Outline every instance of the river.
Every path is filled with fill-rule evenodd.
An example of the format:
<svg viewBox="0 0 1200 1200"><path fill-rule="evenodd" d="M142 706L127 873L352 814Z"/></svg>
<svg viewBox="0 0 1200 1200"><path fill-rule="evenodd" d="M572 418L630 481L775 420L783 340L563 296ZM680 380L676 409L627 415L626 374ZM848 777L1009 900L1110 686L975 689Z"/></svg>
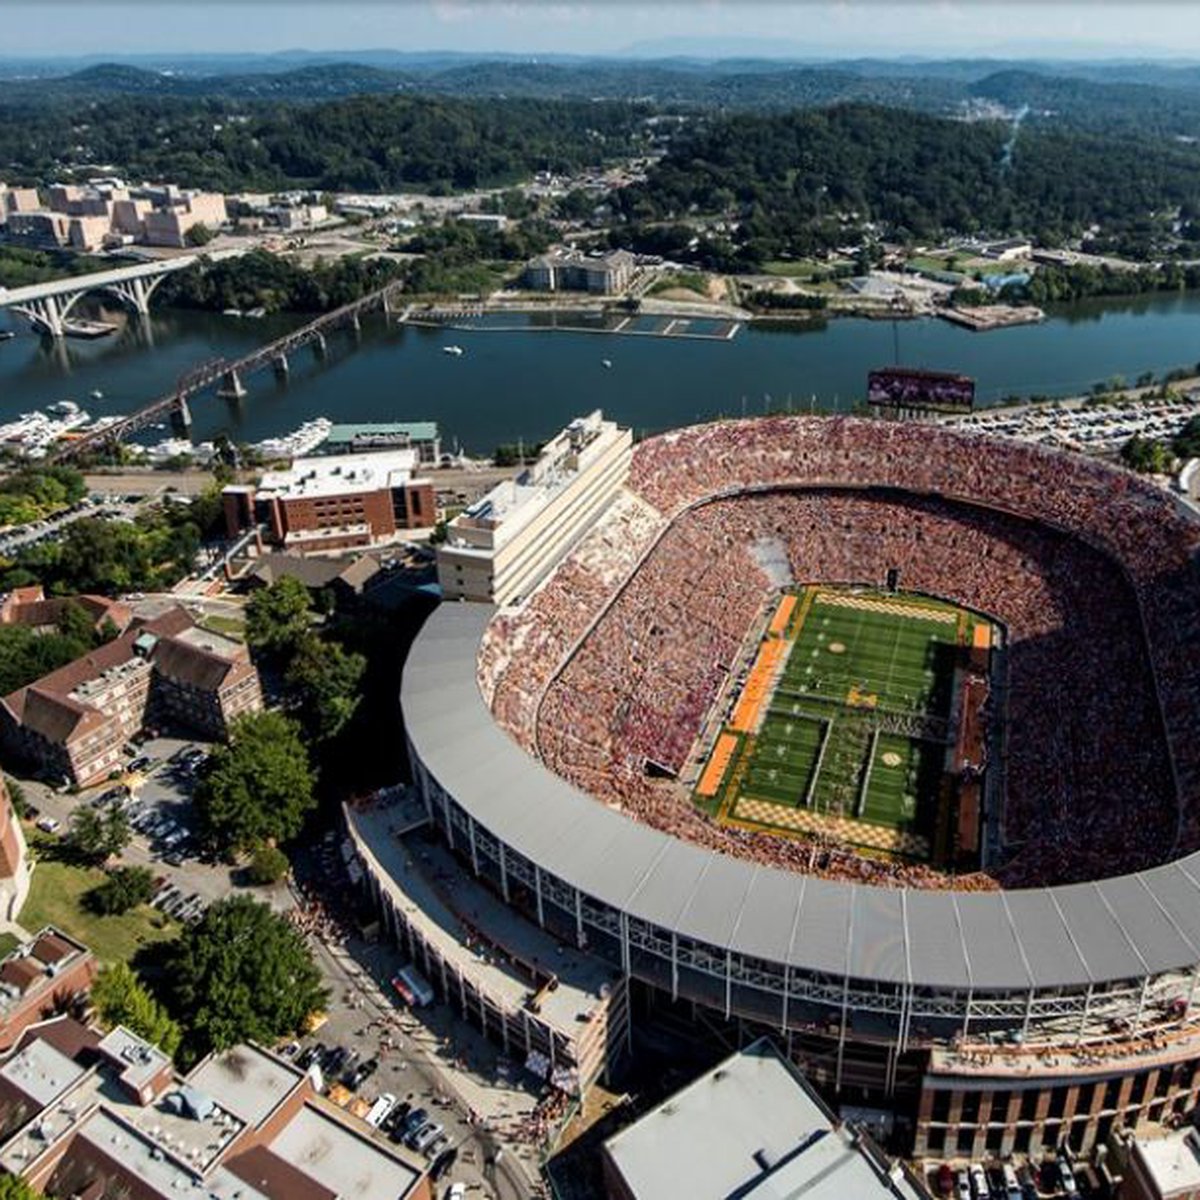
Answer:
<svg viewBox="0 0 1200 1200"><path fill-rule="evenodd" d="M730 342L579 333L471 331L388 326L380 315L365 321L361 336L336 332L322 361L308 347L294 354L290 379L280 384L268 370L247 379L248 395L236 404L209 394L193 399L194 437L202 440L224 430L243 442L280 434L317 415L343 421L434 419L440 424L445 444L484 454L501 442L545 438L573 416L598 407L641 432L767 408L846 408L863 394L867 370L899 360L904 365L967 373L978 380L977 402L989 405L1011 394L1072 395L1119 374L1130 382L1143 372L1194 365L1200 357L1200 293L1084 303L1055 311L1041 324L976 334L933 318L895 323L846 318L780 330L747 325ZM0 312L22 336L0 343L0 421L71 398L96 416L128 412L170 389L178 377L205 360L236 357L289 329L295 318L247 319L166 309L106 340L50 344ZM461 357L442 352L451 343L464 347Z"/></svg>

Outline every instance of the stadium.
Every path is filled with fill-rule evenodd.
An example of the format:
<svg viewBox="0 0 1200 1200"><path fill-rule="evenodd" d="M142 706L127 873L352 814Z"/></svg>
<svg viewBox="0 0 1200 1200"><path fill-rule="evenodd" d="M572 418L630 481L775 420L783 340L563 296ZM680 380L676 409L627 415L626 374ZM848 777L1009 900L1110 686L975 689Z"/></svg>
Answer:
<svg viewBox="0 0 1200 1200"><path fill-rule="evenodd" d="M771 1030L813 1080L841 1104L893 1111L915 1156L1033 1153L1065 1143L1085 1152L1119 1126L1172 1119L1197 1103L1196 981L1200 978L1200 586L1196 557L1200 528L1170 494L1098 461L914 422L779 417L701 425L648 439L627 452L627 469L525 596L504 605L444 601L425 622L406 661L401 698L414 778L432 821L461 864L539 927L619 969L641 1013L662 1013L740 1038ZM582 513L578 481L553 485Z"/></svg>

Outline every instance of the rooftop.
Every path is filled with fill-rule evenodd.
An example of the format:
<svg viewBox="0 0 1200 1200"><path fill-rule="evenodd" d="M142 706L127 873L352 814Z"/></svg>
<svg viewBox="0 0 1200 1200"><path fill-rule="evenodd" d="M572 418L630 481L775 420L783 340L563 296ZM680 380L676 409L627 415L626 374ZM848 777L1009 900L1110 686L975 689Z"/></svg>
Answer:
<svg viewBox="0 0 1200 1200"><path fill-rule="evenodd" d="M366 1200L395 1200L406 1195L421 1175L419 1171L409 1166L368 1136L365 1129L360 1133L347 1122L335 1116L317 1102L305 1104L269 1146L273 1153L340 1197L362 1197Z"/></svg>
<svg viewBox="0 0 1200 1200"><path fill-rule="evenodd" d="M188 1078L188 1084L194 1089L220 1099L223 1106L247 1123L258 1126L284 1098L302 1082L304 1074L283 1061L251 1045L242 1045L206 1059L194 1069Z"/></svg>
<svg viewBox="0 0 1200 1200"><path fill-rule="evenodd" d="M0 1019L7 1017L11 1011L23 1005L28 998L54 991L55 982L67 968L91 954L85 946L47 926L30 941L19 945L0 961Z"/></svg>
<svg viewBox="0 0 1200 1200"><path fill-rule="evenodd" d="M296 459L288 470L265 472L257 492L260 497L274 495L281 499L315 498L357 492L369 492L403 485L409 481L418 464L418 453L408 448L375 453L331 455Z"/></svg>
<svg viewBox="0 0 1200 1200"><path fill-rule="evenodd" d="M568 947L518 915L491 893L456 868L448 853L438 845L400 839L394 831L411 825L400 808L382 806L349 812L350 827L383 869L376 876L396 893L397 907L418 926L445 959L455 964L510 1011L517 1011L537 999L539 1017L571 1042L587 1027L581 1018L596 1008L602 990L614 983L615 973L599 959ZM540 986L552 974L558 981L553 991Z"/></svg>
<svg viewBox="0 0 1200 1200"><path fill-rule="evenodd" d="M356 438L405 437L412 441L432 441L438 438L438 424L434 421L415 421L411 422L379 422L337 423L331 426L325 440L327 444L352 443Z"/></svg>
<svg viewBox="0 0 1200 1200"><path fill-rule="evenodd" d="M449 528L449 542L455 549L470 548L454 535L475 531L489 531L496 542L506 541L527 524L586 469L599 449L601 439L608 443L620 431L616 423L604 420L601 410L596 410L587 416L577 418L543 447L537 460L514 479L504 480L452 521Z"/></svg>
<svg viewBox="0 0 1200 1200"><path fill-rule="evenodd" d="M729 1058L604 1144L634 1198L685 1195L695 1200L756 1196L763 1200L802 1195L808 1200L868 1200L872 1197L900 1197L915 1200L919 1194L904 1180L891 1178L883 1161L871 1157L855 1136L835 1124L834 1118L766 1038Z"/></svg>
<svg viewBox="0 0 1200 1200"><path fill-rule="evenodd" d="M1137 1141L1137 1151L1149 1175L1163 1195L1175 1195L1200 1189L1200 1134L1194 1128L1164 1137Z"/></svg>

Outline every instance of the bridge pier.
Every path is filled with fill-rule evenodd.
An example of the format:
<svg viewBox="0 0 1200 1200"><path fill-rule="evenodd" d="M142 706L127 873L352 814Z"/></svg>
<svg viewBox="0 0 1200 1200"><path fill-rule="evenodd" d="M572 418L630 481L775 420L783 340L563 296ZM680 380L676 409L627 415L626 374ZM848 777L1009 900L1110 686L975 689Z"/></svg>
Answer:
<svg viewBox="0 0 1200 1200"><path fill-rule="evenodd" d="M288 359L286 354L280 354L273 359L273 369L274 373L278 379L285 380L288 378L290 369Z"/></svg>
<svg viewBox="0 0 1200 1200"><path fill-rule="evenodd" d="M172 430L181 437L190 437L192 425L192 419L186 396L180 395L176 407L171 411L170 419Z"/></svg>
<svg viewBox="0 0 1200 1200"><path fill-rule="evenodd" d="M360 337L361 333L361 323L358 311L356 310L352 315L351 322L355 335Z"/></svg>
<svg viewBox="0 0 1200 1200"><path fill-rule="evenodd" d="M217 394L222 398L241 400L246 394L246 390L237 371L232 369L224 374Z"/></svg>
<svg viewBox="0 0 1200 1200"><path fill-rule="evenodd" d="M317 357L322 359L326 357L327 353L327 345L325 337L322 333L317 333L313 339L314 352Z"/></svg>

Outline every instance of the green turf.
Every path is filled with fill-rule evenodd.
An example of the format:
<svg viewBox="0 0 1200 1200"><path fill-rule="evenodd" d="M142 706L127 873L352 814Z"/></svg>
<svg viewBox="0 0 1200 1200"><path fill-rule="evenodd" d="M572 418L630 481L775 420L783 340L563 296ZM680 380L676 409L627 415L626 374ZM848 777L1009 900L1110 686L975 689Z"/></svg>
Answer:
<svg viewBox="0 0 1200 1200"><path fill-rule="evenodd" d="M953 607L916 597L897 596L909 608L924 608L929 614L879 612L814 602L806 615L742 773L725 783L737 793L725 810L734 812L742 799L760 799L928 836L933 832L946 749L944 742L929 739L929 730L912 724L949 717L957 653L959 614Z"/></svg>

